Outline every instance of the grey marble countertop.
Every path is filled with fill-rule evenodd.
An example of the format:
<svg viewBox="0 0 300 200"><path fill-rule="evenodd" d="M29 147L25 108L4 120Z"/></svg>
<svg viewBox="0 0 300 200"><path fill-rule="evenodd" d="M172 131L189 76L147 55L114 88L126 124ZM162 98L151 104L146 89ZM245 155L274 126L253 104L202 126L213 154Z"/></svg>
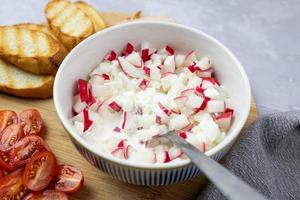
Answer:
<svg viewBox="0 0 300 200"><path fill-rule="evenodd" d="M177 22L197 28L213 36L222 42L235 53L245 68L251 83L253 94L257 102L258 108L261 114L275 111L300 110L300 30L300 0L229 0L225 1L217 0L129 0L90 0L89 2L100 10L128 11L133 12L137 10L142 10L144 15L169 16ZM23 22L40 22L45 21L43 10L47 0L0 0L0 25L6 25Z"/></svg>

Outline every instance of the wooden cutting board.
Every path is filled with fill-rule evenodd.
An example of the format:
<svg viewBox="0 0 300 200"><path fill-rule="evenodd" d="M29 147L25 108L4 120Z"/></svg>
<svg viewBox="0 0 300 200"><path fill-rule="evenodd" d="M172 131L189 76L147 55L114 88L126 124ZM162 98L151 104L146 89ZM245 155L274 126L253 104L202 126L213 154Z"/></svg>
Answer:
<svg viewBox="0 0 300 200"><path fill-rule="evenodd" d="M99 200L103 199L116 200L139 200L143 199L148 200L161 200L174 199L182 200L195 199L195 198L205 183L206 182L205 178L201 176L185 182L172 185L157 187L150 187L130 185L119 181L113 178L99 170L87 162L79 153L72 144L61 124L56 113L52 99L42 100L21 99L9 96L4 94L0 94L0 109L11 109L20 112L25 109L32 108L38 109L41 113L47 128L45 136L46 140L57 157L59 163L67 163L78 167L83 171L85 179L85 184L81 191L71 196L70 199L77 200ZM257 118L257 112L254 100L252 100L251 109L245 128Z"/></svg>
<svg viewBox="0 0 300 200"><path fill-rule="evenodd" d="M3 94L0 94L0 109L10 109L20 113L23 109L34 108L38 109L41 113L46 125L47 130L44 137L57 157L58 161L60 164L64 163L73 165L78 167L83 171L85 179L84 187L77 193L72 195L70 199L75 200L108 200L139 200L143 199L148 200L165 200L169 199L188 200L194 200L199 192L206 182L206 179L202 176L196 177L189 181L172 185L157 187L151 187L131 185L119 181L97 169L86 161L75 148L71 142L67 134L61 124L56 113L52 99L42 100L25 99L17 98ZM127 19L133 18L134 14L128 13L102 12L101 14L107 24L111 26ZM247 122L245 126L246 127L258 117L254 100L252 100L251 109ZM170 21L170 18L164 17L151 17L145 19L164 20Z"/></svg>

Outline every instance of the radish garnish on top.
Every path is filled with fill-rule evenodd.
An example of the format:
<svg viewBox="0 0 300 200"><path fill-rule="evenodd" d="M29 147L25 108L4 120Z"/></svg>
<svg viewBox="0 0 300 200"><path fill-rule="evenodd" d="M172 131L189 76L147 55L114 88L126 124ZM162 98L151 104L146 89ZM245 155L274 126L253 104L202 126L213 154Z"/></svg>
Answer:
<svg viewBox="0 0 300 200"><path fill-rule="evenodd" d="M120 159L125 159L130 162L161 163L176 162L186 158L181 151L169 141L159 136L170 130L176 130L180 136L204 152L211 149L223 140L230 127L234 117L234 110L225 88L214 75L212 60L204 55L200 58L195 50L181 53L180 49L175 49L172 44L167 44L161 47L155 47L148 42L144 42L140 45L128 42L123 49L110 50L99 65L92 71L88 80L78 79L77 84L78 90L74 97L73 110L76 114L72 119L75 127L83 137L98 149L98 148ZM119 56L116 52L122 52Z"/></svg>

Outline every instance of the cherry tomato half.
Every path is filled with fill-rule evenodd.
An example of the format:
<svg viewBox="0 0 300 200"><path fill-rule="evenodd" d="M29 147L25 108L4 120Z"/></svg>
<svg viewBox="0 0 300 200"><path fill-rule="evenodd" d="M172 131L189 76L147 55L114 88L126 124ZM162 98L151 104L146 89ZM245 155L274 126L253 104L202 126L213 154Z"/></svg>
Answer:
<svg viewBox="0 0 300 200"><path fill-rule="evenodd" d="M21 199L26 195L28 191L26 187L23 185L22 178L23 168L21 168L4 177L0 179L0 199Z"/></svg>
<svg viewBox="0 0 300 200"><path fill-rule="evenodd" d="M24 171L23 176L23 181L25 186L29 189L33 191L40 191L46 187L51 181L54 176L56 167L56 159L53 153L46 151L42 152L40 152L34 155L33 156L27 164Z"/></svg>
<svg viewBox="0 0 300 200"><path fill-rule="evenodd" d="M12 147L11 148L9 154L10 163L15 166L22 166L26 164L34 154L47 150L47 151L51 151L50 147L47 144L41 137L35 135L31 135L25 137L20 140ZM0 161L0 165L1 167L1 163Z"/></svg>
<svg viewBox="0 0 300 200"><path fill-rule="evenodd" d="M42 135L44 130L44 123L40 114L36 109L27 109L29 110L25 110L19 114L19 118L20 120L21 126L25 135Z"/></svg>
<svg viewBox="0 0 300 200"><path fill-rule="evenodd" d="M12 124L7 127L1 132L0 141L0 150L3 151L7 150L8 148L12 146L23 137L23 132L19 124Z"/></svg>
<svg viewBox="0 0 300 200"><path fill-rule="evenodd" d="M5 170L9 172L15 171L14 170L18 167L12 163L9 155L10 152L8 151L0 151L0 167Z"/></svg>
<svg viewBox="0 0 300 200"><path fill-rule="evenodd" d="M53 190L47 190L42 193L35 194L33 193L28 194L23 200L68 200L68 196L65 193Z"/></svg>
<svg viewBox="0 0 300 200"><path fill-rule="evenodd" d="M77 191L82 187L84 180L83 175L81 171L75 167L70 165L59 165L56 170L55 176L53 180L52 187L54 189L58 191L60 191L68 193L72 193Z"/></svg>
<svg viewBox="0 0 300 200"><path fill-rule="evenodd" d="M18 123L18 119L17 115L14 111L8 110L1 110L0 113L0 133L8 126L12 124L14 124Z"/></svg>

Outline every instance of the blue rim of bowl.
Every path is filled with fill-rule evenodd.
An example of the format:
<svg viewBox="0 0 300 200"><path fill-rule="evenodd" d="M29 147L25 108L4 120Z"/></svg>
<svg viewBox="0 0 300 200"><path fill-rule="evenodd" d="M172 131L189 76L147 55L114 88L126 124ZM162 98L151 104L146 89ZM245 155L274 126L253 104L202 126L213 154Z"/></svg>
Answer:
<svg viewBox="0 0 300 200"><path fill-rule="evenodd" d="M211 36L201 31L194 28L183 25L170 22L164 22L148 20L146 21L140 21L130 22L118 25L108 28L96 33L89 37L84 40L75 47L66 57L62 63L57 73L55 78L53 90L54 102L55 108L61 122L70 137L74 140L83 148L84 148L93 154L118 165L122 165L126 167L135 168L146 170L150 170L171 169L176 168L185 167L191 164L191 162L189 159L178 162L162 163L155 163L151 164L145 163L135 163L122 159L116 158L104 152L98 152L94 151L92 147L78 134L73 126L70 122L70 119L66 119L60 109L61 105L58 99L58 86L59 82L62 77L61 75L63 66L68 62L68 60L77 49L81 48L86 42L90 42L100 35L120 29L124 27L142 25L161 25L173 27L183 29L199 34L217 44L221 48L230 56L231 56L242 75L246 88L248 94L245 100L245 106L247 106L247 110L246 113L242 114L239 122L235 128L230 130L231 134L226 136L224 140L221 143L204 153L208 156L212 156L222 151L228 145L237 138L241 131L248 117L250 111L251 99L251 91L250 84L248 78L244 69L234 54L225 46L220 42Z"/></svg>

